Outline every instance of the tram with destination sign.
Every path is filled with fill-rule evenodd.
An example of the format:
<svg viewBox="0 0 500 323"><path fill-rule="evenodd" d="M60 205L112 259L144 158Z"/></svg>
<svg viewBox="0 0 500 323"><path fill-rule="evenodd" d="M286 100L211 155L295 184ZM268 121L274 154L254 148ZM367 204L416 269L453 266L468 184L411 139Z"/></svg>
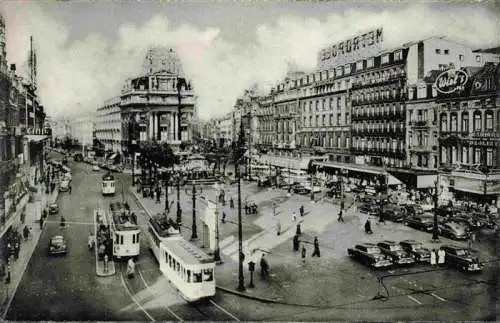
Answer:
<svg viewBox="0 0 500 323"><path fill-rule="evenodd" d="M116 202L110 203L109 213L111 229L111 233L113 240L113 256L116 258L122 258L135 257L140 254L140 229L138 225L136 216L130 212L130 208L127 203Z"/></svg>
<svg viewBox="0 0 500 323"><path fill-rule="evenodd" d="M101 192L103 196L110 195L114 195L115 193L115 179L113 175L109 173L107 173L102 177L101 188Z"/></svg>

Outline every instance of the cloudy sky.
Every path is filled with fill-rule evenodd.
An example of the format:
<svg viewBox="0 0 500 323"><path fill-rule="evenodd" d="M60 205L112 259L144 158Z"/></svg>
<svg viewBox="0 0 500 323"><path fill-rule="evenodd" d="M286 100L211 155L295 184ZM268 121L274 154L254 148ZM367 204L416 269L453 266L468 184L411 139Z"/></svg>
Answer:
<svg viewBox="0 0 500 323"><path fill-rule="evenodd" d="M22 67L26 60L30 35L34 36L38 53L38 74L39 94L48 114L54 117L90 115L106 99L119 94L124 80L137 74L140 70L146 49L151 46L171 46L180 53L183 67L197 93L200 118L216 117L231 110L236 98L255 82L268 89L285 75L289 62L306 71L315 69L318 50L356 34L377 27L384 27L384 47L391 48L406 42L433 36L444 36L476 48L499 46L499 10L494 1L402 2L397 3L360 1L316 2L252 1L244 0L175 2L159 1L35 1L7 0L2 2L0 9L6 21L8 61Z"/></svg>

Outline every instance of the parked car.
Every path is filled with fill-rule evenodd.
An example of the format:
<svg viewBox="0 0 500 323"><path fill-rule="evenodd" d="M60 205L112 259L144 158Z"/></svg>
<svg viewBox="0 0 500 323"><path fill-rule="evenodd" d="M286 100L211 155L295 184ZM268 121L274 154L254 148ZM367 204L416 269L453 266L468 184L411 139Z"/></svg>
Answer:
<svg viewBox="0 0 500 323"><path fill-rule="evenodd" d="M379 247L372 243L363 243L355 245L353 248L348 248L347 251L349 256L355 259L363 264L373 268L384 268L392 266L392 262L390 258L382 253Z"/></svg>
<svg viewBox="0 0 500 323"><path fill-rule="evenodd" d="M454 216L449 219L449 221L450 221L462 224L472 230L479 230L484 227L487 224L477 219L471 214L460 213L460 214Z"/></svg>
<svg viewBox="0 0 500 323"><path fill-rule="evenodd" d="M464 224L451 221L453 222L450 222L442 223L438 225L438 229L439 235L453 239L458 240L465 240L469 237L468 236L467 232L468 226Z"/></svg>
<svg viewBox="0 0 500 323"><path fill-rule="evenodd" d="M59 190L60 192L64 192L69 191L69 182L68 180L64 180L60 182L59 186Z"/></svg>
<svg viewBox="0 0 500 323"><path fill-rule="evenodd" d="M430 232L433 230L434 226L434 220L432 215L422 214L423 215L418 215L410 217L408 217L404 220L404 224L406 225L422 231Z"/></svg>
<svg viewBox="0 0 500 323"><path fill-rule="evenodd" d="M405 206L406 212L406 214L409 216L415 216L424 214L424 211L420 204L408 204Z"/></svg>
<svg viewBox="0 0 500 323"><path fill-rule="evenodd" d="M68 247L66 241L63 236L59 235L56 235L51 238L49 242L48 251L49 255L66 255L68 252Z"/></svg>
<svg viewBox="0 0 500 323"><path fill-rule="evenodd" d="M445 262L448 266L457 268L464 272L478 272L482 271L483 267L479 261L479 258L468 250L462 247L453 245L443 245L440 249L445 250Z"/></svg>
<svg viewBox="0 0 500 323"><path fill-rule="evenodd" d="M403 207L393 204L384 204L380 211L383 215L385 220L389 220L395 222L403 222L404 219L406 215L405 209Z"/></svg>
<svg viewBox="0 0 500 323"><path fill-rule="evenodd" d="M400 242L400 244L403 249L404 250L409 253L414 257L416 262L430 262L430 255L431 253L429 249L425 248L424 248L422 243L415 240L407 239L409 240L404 240Z"/></svg>
<svg viewBox="0 0 500 323"><path fill-rule="evenodd" d="M57 214L59 212L59 208L57 204L58 203L53 203L49 205L49 214Z"/></svg>
<svg viewBox="0 0 500 323"><path fill-rule="evenodd" d="M358 208L360 212L365 213L369 215L375 216L379 214L379 206L375 204L369 203L362 203Z"/></svg>
<svg viewBox="0 0 500 323"><path fill-rule="evenodd" d="M407 265L415 263L415 260L411 254L404 250L400 244L397 244L395 241L385 240L378 243L377 245L381 250L385 254L391 258L394 264L403 265Z"/></svg>
<svg viewBox="0 0 500 323"><path fill-rule="evenodd" d="M95 165L92 165L92 171L99 171L100 169L100 168L97 164L93 164Z"/></svg>

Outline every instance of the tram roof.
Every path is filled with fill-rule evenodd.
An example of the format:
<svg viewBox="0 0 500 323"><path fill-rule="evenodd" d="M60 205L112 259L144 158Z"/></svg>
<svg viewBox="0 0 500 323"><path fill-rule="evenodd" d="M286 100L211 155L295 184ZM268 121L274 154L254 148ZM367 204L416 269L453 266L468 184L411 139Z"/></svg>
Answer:
<svg viewBox="0 0 500 323"><path fill-rule="evenodd" d="M114 180L114 176L110 173L107 173L103 175L102 179L105 180Z"/></svg>
<svg viewBox="0 0 500 323"><path fill-rule="evenodd" d="M154 229L158 234L160 237L165 238L177 235L179 235L179 230L175 229L168 221L168 220L165 216L157 215L150 218L150 223L154 228Z"/></svg>
<svg viewBox="0 0 500 323"><path fill-rule="evenodd" d="M176 239L174 240L169 240L165 242L162 242L165 246L167 250L169 250L173 253L185 263L190 265L203 264L209 263L213 262L213 257L211 257L198 247L183 239Z"/></svg>
<svg viewBox="0 0 500 323"><path fill-rule="evenodd" d="M112 217L114 225L116 230L121 231L129 231L136 230L138 229L138 225L132 221L131 217L128 215L124 215L117 213L112 213Z"/></svg>

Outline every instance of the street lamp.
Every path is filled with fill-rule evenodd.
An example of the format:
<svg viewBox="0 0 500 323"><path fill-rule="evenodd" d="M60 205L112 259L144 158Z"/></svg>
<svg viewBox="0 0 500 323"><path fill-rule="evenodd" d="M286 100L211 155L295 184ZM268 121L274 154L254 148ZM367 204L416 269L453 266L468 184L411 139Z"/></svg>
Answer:
<svg viewBox="0 0 500 323"><path fill-rule="evenodd" d="M192 189L192 231L191 240L197 240L198 238L197 234L196 215L196 203L197 193L201 194L204 192L200 186L198 193L196 187L196 186L193 182ZM189 194L188 189L186 189L186 194Z"/></svg>
<svg viewBox="0 0 500 323"><path fill-rule="evenodd" d="M239 260L238 273L239 273L238 286L237 288L240 292L245 290L244 282L243 269L243 258L242 235L242 226L241 203L241 181L240 168L239 161L236 161L236 173L237 181L238 187L237 185L238 197L238 240Z"/></svg>
<svg viewBox="0 0 500 323"><path fill-rule="evenodd" d="M340 210L343 211L344 205L344 177L348 175L348 170L343 169L339 171L336 171L336 176L337 174L338 178L337 180L340 181Z"/></svg>
<svg viewBox="0 0 500 323"><path fill-rule="evenodd" d="M216 241L215 241L214 260L217 264L221 264L222 262L221 257L220 259L219 234L219 209L220 208L216 207L215 214L215 226L216 224L215 230L216 228L215 237Z"/></svg>
<svg viewBox="0 0 500 323"><path fill-rule="evenodd" d="M177 216L176 221L179 225L179 228L182 221L182 213L180 203L180 173L178 173L176 177L177 181L176 181L177 199Z"/></svg>
<svg viewBox="0 0 500 323"><path fill-rule="evenodd" d="M168 193L170 178L170 171L168 170L164 173L165 191L165 213L168 214L170 210L168 197Z"/></svg>

